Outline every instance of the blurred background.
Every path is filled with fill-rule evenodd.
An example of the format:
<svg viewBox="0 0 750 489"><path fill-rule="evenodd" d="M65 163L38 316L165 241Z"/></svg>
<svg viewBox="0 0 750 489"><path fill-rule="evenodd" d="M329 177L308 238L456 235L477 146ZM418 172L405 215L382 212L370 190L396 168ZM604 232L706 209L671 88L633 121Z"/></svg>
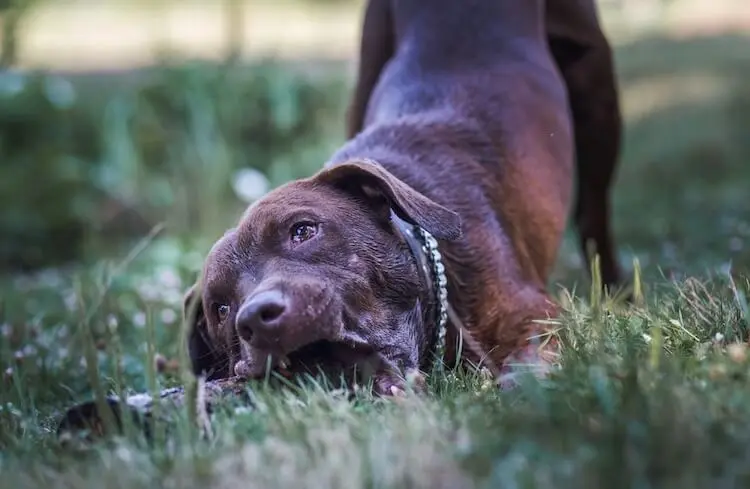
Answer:
<svg viewBox="0 0 750 489"><path fill-rule="evenodd" d="M344 139L343 115L353 78L363 3L359 0L0 0L0 269L7 275L120 256L159 223L167 224L157 243L164 256L192 256L190 269L197 270L203 252L234 221L247 204L278 184L313 173ZM625 139L614 204L616 234L626 269L635 255L656 273L684 273L750 265L750 197L750 11L745 0L600 0L600 15L614 47L626 127ZM571 235L562 250L557 279L564 281L579 275L583 266Z"/></svg>

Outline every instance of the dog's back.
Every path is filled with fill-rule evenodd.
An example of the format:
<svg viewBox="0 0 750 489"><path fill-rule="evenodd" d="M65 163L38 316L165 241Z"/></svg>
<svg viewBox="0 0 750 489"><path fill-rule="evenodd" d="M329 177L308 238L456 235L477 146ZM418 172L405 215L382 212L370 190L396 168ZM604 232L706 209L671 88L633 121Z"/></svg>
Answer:
<svg viewBox="0 0 750 489"><path fill-rule="evenodd" d="M543 0L431 0L370 0L365 14L357 82L349 114L349 141L328 161L331 166L362 157L376 161L420 193L460 214L464 236L459 242L442 243L441 250L446 261L449 294L456 309L478 341L499 365L510 352L518 351L540 328L532 322L556 314L545 290L565 230L573 185L573 136L565 86L550 53L546 38Z"/></svg>
<svg viewBox="0 0 750 489"><path fill-rule="evenodd" d="M354 119L351 135L364 130L332 159L336 162L364 152L388 165L388 155L378 153L392 152L409 155L413 163L395 164L391 171L430 197L460 212L468 227L495 229L499 221L516 257L512 261L521 263L521 275L543 282L554 261L569 207L573 151L565 88L546 46L542 2L537 0L503 0L431 1L428 7L418 0L374 0L368 7L364 30L359 85L353 105Z"/></svg>
<svg viewBox="0 0 750 489"><path fill-rule="evenodd" d="M514 104L528 104L540 98L557 105L564 104L564 87L546 47L542 2L535 0L525 0L522 8L516 0L463 0L433 0L428 7L418 0L374 0L388 10L387 25L372 26L378 29L387 29L394 46L392 56L382 70L376 87L372 92L365 124L380 121L386 122L402 115L423 113L433 110L448 110L461 117L484 118L483 125L497 123Z"/></svg>

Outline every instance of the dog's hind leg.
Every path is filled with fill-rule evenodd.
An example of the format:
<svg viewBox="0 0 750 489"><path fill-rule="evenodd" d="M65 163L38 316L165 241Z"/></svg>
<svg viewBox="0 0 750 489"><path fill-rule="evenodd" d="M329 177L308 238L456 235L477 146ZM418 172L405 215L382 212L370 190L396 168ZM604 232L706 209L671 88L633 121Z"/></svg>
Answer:
<svg viewBox="0 0 750 489"><path fill-rule="evenodd" d="M574 215L582 252L587 262L591 257L590 253L598 254L603 285L611 289L620 284L621 272L616 257L610 222L610 195L620 150L622 125L612 53L611 48L599 24L594 0L567 0L547 2L546 20L549 43L552 54L566 83L574 127L577 168L577 198Z"/></svg>
<svg viewBox="0 0 750 489"><path fill-rule="evenodd" d="M367 108L372 91L377 83L383 68L393 54L395 45L390 0L370 0L366 7L362 29L357 77L353 96L347 112L347 138L352 138L362 130Z"/></svg>

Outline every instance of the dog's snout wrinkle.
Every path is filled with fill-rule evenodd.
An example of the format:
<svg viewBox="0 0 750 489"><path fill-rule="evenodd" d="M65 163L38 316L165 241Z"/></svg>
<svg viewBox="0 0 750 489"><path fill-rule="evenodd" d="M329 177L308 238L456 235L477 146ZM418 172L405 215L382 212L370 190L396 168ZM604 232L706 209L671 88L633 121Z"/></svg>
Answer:
<svg viewBox="0 0 750 489"><path fill-rule="evenodd" d="M281 335L285 320L289 310L287 299L281 291L272 289L255 294L243 305L237 315L236 324L237 333L242 339L249 340L254 335L270 341L277 341Z"/></svg>

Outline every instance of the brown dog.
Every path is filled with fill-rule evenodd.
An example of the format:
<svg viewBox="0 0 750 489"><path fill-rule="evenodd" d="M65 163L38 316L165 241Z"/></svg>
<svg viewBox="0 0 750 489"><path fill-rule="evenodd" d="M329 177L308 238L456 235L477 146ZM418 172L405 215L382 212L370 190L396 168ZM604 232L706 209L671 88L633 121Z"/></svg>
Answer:
<svg viewBox="0 0 750 489"><path fill-rule="evenodd" d="M542 0L432 0L371 0L366 9L356 90L349 114L349 140L315 176L285 184L251 206L238 225L217 242L207 257L202 280L187 293L186 303L198 303L191 318L190 352L195 372L213 378L233 375L262 376L270 367L294 372L314 370L343 373L349 381L372 375L377 393L395 393L408 373L428 369L436 348L446 362L454 362L459 342L471 347L462 357L499 366L529 355L547 360L530 340L546 331L534 321L556 315L556 308L544 290L561 242L571 201L575 150L578 164L578 197L574 213L582 244L592 241L601 258L603 279L610 286L620 281L609 232L608 194L618 152L620 121L610 50L598 24L593 0L556 0L546 6ZM549 341L544 349L554 354L555 344Z"/></svg>

